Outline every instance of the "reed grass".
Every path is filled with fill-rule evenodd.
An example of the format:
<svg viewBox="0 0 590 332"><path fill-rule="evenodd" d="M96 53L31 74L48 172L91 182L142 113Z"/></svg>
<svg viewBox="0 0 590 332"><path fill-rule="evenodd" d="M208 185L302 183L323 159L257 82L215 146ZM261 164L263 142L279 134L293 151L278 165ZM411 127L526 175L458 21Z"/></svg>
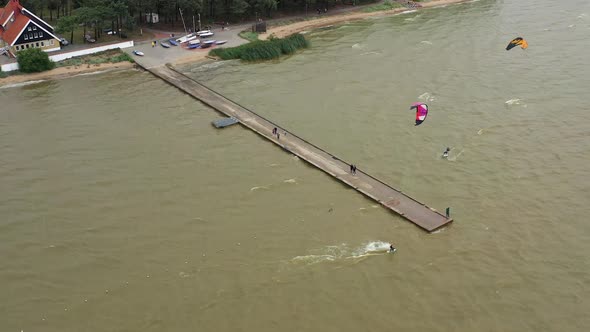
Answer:
<svg viewBox="0 0 590 332"><path fill-rule="evenodd" d="M256 41L243 45L231 48L218 48L211 51L210 55L219 57L224 60L239 59L246 61L259 61L277 59L282 55L288 55L293 53L302 48L307 48L309 43L302 34L295 34L285 38L274 38L264 41Z"/></svg>

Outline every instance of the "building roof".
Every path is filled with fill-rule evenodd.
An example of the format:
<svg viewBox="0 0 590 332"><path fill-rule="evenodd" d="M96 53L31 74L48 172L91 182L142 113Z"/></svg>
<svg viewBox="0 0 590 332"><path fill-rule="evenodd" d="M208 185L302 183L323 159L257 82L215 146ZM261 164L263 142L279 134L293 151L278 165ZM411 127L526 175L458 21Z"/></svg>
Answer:
<svg viewBox="0 0 590 332"><path fill-rule="evenodd" d="M16 14L20 14L20 11L23 7L20 5L19 0L9 0L9 1L3 9L0 9L0 24L3 28L5 24L6 24L12 13Z"/></svg>
<svg viewBox="0 0 590 332"><path fill-rule="evenodd" d="M33 21L31 19L28 15L29 14L33 16L35 15L20 5L19 0L9 0L8 4L4 8L0 8L0 39L4 40L7 44L12 45L19 37L31 20L34 23L49 34L55 37L51 32L44 29ZM14 19L11 23L9 21L12 15Z"/></svg>

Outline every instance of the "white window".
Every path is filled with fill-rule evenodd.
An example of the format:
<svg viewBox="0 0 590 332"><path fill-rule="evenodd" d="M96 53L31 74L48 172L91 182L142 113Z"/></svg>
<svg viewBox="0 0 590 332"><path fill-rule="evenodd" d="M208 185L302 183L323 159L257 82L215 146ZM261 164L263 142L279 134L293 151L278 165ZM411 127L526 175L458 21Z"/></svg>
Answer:
<svg viewBox="0 0 590 332"><path fill-rule="evenodd" d="M41 31L39 31L39 37L43 37L43 32Z"/></svg>
<svg viewBox="0 0 590 332"><path fill-rule="evenodd" d="M33 34L31 33L27 34L29 35L29 39L33 39Z"/></svg>
<svg viewBox="0 0 590 332"><path fill-rule="evenodd" d="M28 34L25 33L24 36L24 40L28 40Z"/></svg>
<svg viewBox="0 0 590 332"><path fill-rule="evenodd" d="M33 30L37 30L37 27L35 26L33 26Z"/></svg>
<svg viewBox="0 0 590 332"><path fill-rule="evenodd" d="M32 29L33 28L29 27L28 26L27 31L32 31Z"/></svg>
<svg viewBox="0 0 590 332"><path fill-rule="evenodd" d="M34 32L34 38L37 38L38 37L38 33L36 32Z"/></svg>

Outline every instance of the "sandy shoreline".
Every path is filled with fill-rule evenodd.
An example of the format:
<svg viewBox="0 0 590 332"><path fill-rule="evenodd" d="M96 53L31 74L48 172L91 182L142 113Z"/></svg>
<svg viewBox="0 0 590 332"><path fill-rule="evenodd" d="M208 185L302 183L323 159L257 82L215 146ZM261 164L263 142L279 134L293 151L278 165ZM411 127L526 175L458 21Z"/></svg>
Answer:
<svg viewBox="0 0 590 332"><path fill-rule="evenodd" d="M362 12L352 12L339 15L329 16L306 21L296 22L295 23L283 26L271 27L268 29L266 34L258 36L260 39L264 40L273 35L280 38L288 36L292 34L336 24L378 16L389 16L409 11L420 10L420 8L415 9L411 9L403 7L389 10L372 12L368 13ZM428 8L471 1L472 0L434 0L429 2L421 3L422 8Z"/></svg>
<svg viewBox="0 0 590 332"><path fill-rule="evenodd" d="M292 34L336 24L378 16L388 16L415 10L403 7L390 10L373 12L368 13L355 11L347 13L332 16L328 16L306 21L297 22L282 26L270 27L266 34L258 36L263 40L272 35L282 38ZM4 78L0 78L0 87L3 86L27 82L54 79L62 79L80 74L105 71L129 69L135 66L133 63L125 62L118 63L108 63L96 65L87 65L63 67L57 68L46 72L29 74L15 75ZM198 52L176 60L173 64L177 65L200 62L212 59L207 52ZM471 1L472 0L434 0L421 4L423 8L427 8Z"/></svg>
<svg viewBox="0 0 590 332"><path fill-rule="evenodd" d="M38 73L15 75L0 79L0 86L10 85L32 81L39 81L53 79L61 79L81 74L110 70L119 70L133 68L135 64L128 62L121 62L117 63L106 63L95 65L86 65L62 67L54 69L49 71Z"/></svg>

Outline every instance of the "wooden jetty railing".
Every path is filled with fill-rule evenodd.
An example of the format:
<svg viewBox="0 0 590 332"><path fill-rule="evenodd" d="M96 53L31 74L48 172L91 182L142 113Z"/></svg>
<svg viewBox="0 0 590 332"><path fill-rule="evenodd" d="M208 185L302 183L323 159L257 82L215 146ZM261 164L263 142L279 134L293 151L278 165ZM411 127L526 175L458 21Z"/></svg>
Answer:
<svg viewBox="0 0 590 332"><path fill-rule="evenodd" d="M296 135L275 123L229 99L178 71L171 67L165 66L145 68L158 77L225 115L235 118L244 126L250 129L289 152L353 188L368 197L376 201L388 209L402 216L427 231L431 232L451 222L453 218L448 218L444 215L380 180L358 169L354 175L350 173L350 164ZM273 128L277 128L279 135L273 133Z"/></svg>

